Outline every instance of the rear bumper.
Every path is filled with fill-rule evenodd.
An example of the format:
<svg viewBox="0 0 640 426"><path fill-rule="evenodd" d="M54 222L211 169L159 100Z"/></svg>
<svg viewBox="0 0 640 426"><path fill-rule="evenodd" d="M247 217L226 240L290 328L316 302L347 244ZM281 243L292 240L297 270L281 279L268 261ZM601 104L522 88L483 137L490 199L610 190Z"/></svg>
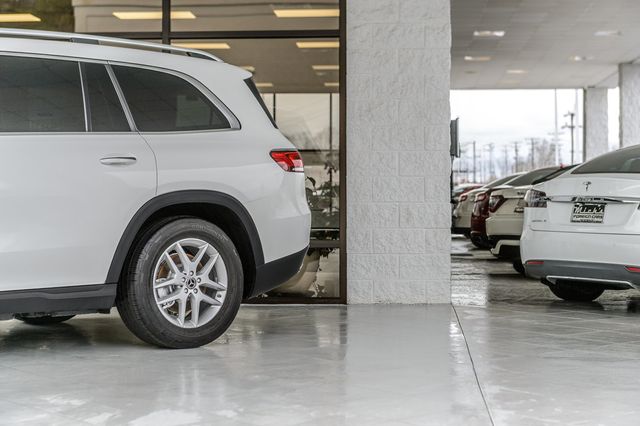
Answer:
<svg viewBox="0 0 640 426"><path fill-rule="evenodd" d="M527 275L554 283L559 280L579 281L601 285L609 289L624 289L635 288L640 289L640 274L627 271L623 265L617 264L585 262L553 260L549 260L539 259L544 263L533 265L524 264Z"/></svg>
<svg viewBox="0 0 640 426"><path fill-rule="evenodd" d="M295 275L300 269L309 247L307 247L300 251L276 260L264 264L258 267L256 271L256 278L254 286L247 298L254 297L273 289L285 282Z"/></svg>
<svg viewBox="0 0 640 426"><path fill-rule="evenodd" d="M486 221L486 232L489 237L496 235L503 235L516 236L519 238L522 233L523 223L523 215L516 216L508 215L496 215L489 217Z"/></svg>

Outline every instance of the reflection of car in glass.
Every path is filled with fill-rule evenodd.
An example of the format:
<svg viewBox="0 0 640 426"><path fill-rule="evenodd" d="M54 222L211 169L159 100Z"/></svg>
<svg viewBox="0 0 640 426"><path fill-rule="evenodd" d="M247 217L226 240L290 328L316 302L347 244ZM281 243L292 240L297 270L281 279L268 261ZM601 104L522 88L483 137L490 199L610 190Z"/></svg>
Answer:
<svg viewBox="0 0 640 426"><path fill-rule="evenodd" d="M521 245L521 255L528 275L541 279L557 297L568 300L590 301L599 297L605 289L619 289L640 288L640 261L638 255L640 248L640 146L634 146L602 155L553 180L534 186L526 195L525 219Z"/></svg>
<svg viewBox="0 0 640 426"><path fill-rule="evenodd" d="M156 44L74 34L1 29L0 34L0 99L8 100L0 105L0 143L3 179L0 216L4 244L0 250L0 315L12 315L29 324L49 324L63 321L78 313L109 312L114 303L127 327L143 341L165 347L182 348L203 345L220 336L233 321L242 300L274 288L297 273L309 246L310 214L305 195L303 165L298 151L275 127L248 72L222 62L205 52Z"/></svg>
<svg viewBox="0 0 640 426"><path fill-rule="evenodd" d="M497 179L480 188L476 188L461 195L458 202L453 211L452 224L452 233L465 235L469 239L470 233L470 222L472 210L476 195L488 188L492 188L504 184L520 175L520 174L509 175L509 176Z"/></svg>
<svg viewBox="0 0 640 426"><path fill-rule="evenodd" d="M524 272L520 259L519 242L523 226L524 196L531 185L496 189L491 195L488 206L489 216L486 220L486 230L488 239L492 247L491 251L496 257L513 261L515 269L522 273ZM533 184L541 183L552 179L570 170L575 166L562 167L554 172L533 182Z"/></svg>

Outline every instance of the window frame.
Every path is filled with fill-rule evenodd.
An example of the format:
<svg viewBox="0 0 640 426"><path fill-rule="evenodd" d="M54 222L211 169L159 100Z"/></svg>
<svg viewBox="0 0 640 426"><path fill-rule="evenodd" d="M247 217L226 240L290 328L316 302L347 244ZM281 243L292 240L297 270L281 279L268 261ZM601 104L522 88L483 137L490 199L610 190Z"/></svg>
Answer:
<svg viewBox="0 0 640 426"><path fill-rule="evenodd" d="M241 130L242 126L239 120L233 112L207 87L202 83L196 79L179 71L153 66L116 61L109 61L107 62L110 73L117 84L117 92L122 95L121 101L130 115L135 131L141 134L179 134L202 133L219 132L236 131ZM175 76L185 81L202 94L206 98L223 114L229 123L229 127L217 129L176 130L162 131L144 131L139 129L136 124L127 102L126 97L114 72L112 66L118 66L142 69L159 72Z"/></svg>

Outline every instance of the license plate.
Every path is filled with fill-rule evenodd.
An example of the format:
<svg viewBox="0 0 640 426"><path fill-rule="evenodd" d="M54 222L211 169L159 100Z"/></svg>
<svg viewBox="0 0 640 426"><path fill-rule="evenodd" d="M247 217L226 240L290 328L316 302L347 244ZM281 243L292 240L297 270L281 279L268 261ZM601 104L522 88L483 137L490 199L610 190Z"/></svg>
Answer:
<svg viewBox="0 0 640 426"><path fill-rule="evenodd" d="M574 204L573 210L571 216L571 223L603 223L605 208L606 204L598 203L586 203L580 202Z"/></svg>

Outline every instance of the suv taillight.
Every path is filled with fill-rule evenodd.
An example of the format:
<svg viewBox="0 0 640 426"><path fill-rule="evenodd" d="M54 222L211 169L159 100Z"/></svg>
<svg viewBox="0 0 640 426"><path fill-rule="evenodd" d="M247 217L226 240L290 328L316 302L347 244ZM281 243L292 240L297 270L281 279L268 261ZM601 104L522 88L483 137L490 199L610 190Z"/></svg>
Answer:
<svg viewBox="0 0 640 426"><path fill-rule="evenodd" d="M475 202L482 201L486 199L487 198L487 194L488 193L485 192L477 194L475 198Z"/></svg>
<svg viewBox="0 0 640 426"><path fill-rule="evenodd" d="M491 195L488 205L489 211L494 214L505 201L505 198L501 195Z"/></svg>
<svg viewBox="0 0 640 426"><path fill-rule="evenodd" d="M525 207L540 208L547 208L547 200L546 193L533 189L527 191L524 199Z"/></svg>
<svg viewBox="0 0 640 426"><path fill-rule="evenodd" d="M287 172L304 172L304 166L302 158L297 150L272 150L270 153L271 158L284 170Z"/></svg>

